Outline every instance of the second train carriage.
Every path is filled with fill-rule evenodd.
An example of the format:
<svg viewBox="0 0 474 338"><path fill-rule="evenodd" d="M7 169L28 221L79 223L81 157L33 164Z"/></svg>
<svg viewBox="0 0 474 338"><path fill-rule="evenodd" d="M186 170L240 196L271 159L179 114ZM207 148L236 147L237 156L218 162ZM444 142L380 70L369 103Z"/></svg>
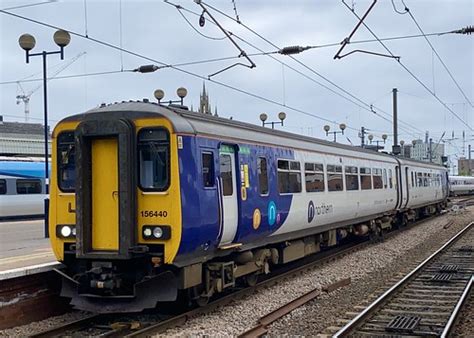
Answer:
<svg viewBox="0 0 474 338"><path fill-rule="evenodd" d="M131 102L106 106L62 120L54 129L50 217L51 240L56 257L67 265L63 294L72 297L75 307L96 311L135 311L154 306L161 301L174 301L179 290L185 290L196 300L206 300L213 294L233 285L241 278L251 283L259 273L267 273L272 265L286 263L335 244L349 233L359 235L376 232L400 222L439 210L447 197L447 169L435 165L404 160L387 155L229 120L150 103Z"/></svg>
<svg viewBox="0 0 474 338"><path fill-rule="evenodd" d="M470 176L449 176L449 183L450 195L452 196L467 195L474 194L474 177Z"/></svg>

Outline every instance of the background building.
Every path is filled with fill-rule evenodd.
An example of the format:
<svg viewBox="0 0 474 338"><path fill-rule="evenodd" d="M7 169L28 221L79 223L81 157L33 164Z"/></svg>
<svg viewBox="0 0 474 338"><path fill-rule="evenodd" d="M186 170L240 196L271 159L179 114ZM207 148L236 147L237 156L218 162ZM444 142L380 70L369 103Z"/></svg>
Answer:
<svg viewBox="0 0 474 338"><path fill-rule="evenodd" d="M0 155L5 156L21 156L44 157L44 128L42 124L13 122L4 122L2 116L0 116ZM51 138L49 141L49 148L51 152Z"/></svg>
<svg viewBox="0 0 474 338"><path fill-rule="evenodd" d="M410 153L410 158L421 161L430 162L436 163L442 165L443 161L442 157L444 157L445 149L445 144L439 143L431 142L431 146L429 141L425 140L425 142L419 139L413 141ZM430 147L431 149L431 157L430 154Z"/></svg>
<svg viewBox="0 0 474 338"><path fill-rule="evenodd" d="M463 157L461 157L458 161L458 175L465 176L474 176L474 159L467 159Z"/></svg>

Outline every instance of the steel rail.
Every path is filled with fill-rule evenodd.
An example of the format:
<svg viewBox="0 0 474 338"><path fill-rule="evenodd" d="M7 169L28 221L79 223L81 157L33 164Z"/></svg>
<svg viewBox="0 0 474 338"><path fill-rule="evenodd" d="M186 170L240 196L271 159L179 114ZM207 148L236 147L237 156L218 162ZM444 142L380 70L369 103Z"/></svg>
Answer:
<svg viewBox="0 0 474 338"><path fill-rule="evenodd" d="M472 222L467 225L459 232L447 242L439 249L427 258L414 269L398 282L385 292L366 308L361 312L353 319L343 327L332 337L336 338L343 337L347 335L363 322L368 317L389 297L402 286L406 283L418 272L449 246L458 239L471 228L474 224L474 222Z"/></svg>
<svg viewBox="0 0 474 338"><path fill-rule="evenodd" d="M446 326L443 331L441 335L441 338L446 338L450 335L455 323L462 308L464 303L468 297L471 288L473 283L474 283L474 276L472 276L465 288L461 297L457 303L455 308L450 317Z"/></svg>

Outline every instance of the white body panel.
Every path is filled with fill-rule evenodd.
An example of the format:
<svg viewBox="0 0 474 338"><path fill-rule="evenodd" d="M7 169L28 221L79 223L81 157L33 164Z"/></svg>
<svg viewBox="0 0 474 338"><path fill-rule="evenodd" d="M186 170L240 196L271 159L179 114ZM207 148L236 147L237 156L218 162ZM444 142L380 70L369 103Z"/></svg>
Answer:
<svg viewBox="0 0 474 338"><path fill-rule="evenodd" d="M222 176L220 179L223 217L222 223L223 227L222 234L219 246L223 246L232 242L237 231L238 223L238 208L237 195L238 193L236 185L236 180L235 157L234 153L229 153L221 152L220 155L221 172L224 165L230 168L232 175L232 193L226 195ZM224 158L225 163L222 162L222 158Z"/></svg>
<svg viewBox="0 0 474 338"><path fill-rule="evenodd" d="M290 212L284 223L273 235L277 235L346 221L389 212L395 209L397 202L396 182L394 177L396 160L384 157L381 161L369 160L359 157L348 157L297 151L295 155L295 160L300 161L304 167L304 162L314 162L329 165L333 164L338 165L376 168L385 169L387 173L391 169L393 177L391 189L388 180L386 187L381 189L361 190L360 177L359 178L359 190L328 191L327 185L324 192L306 192L304 170L302 170L302 192L293 194ZM314 218L309 222L308 212L310 200L313 202L315 211ZM345 173L343 174L343 182L346 187ZM327 181L327 171L324 179Z"/></svg>

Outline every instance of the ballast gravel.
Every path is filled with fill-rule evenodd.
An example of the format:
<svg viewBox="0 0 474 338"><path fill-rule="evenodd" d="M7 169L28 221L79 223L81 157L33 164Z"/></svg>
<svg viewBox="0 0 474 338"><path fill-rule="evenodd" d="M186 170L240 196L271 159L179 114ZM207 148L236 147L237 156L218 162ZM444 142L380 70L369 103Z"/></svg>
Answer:
<svg viewBox="0 0 474 338"><path fill-rule="evenodd" d="M356 305L365 305L374 292L382 292L392 284L394 277L401 278L401 273L406 273L439 248L452 236L474 219L474 208L471 207L459 214L446 214L406 230L380 243L372 245L294 277L289 278L277 284L260 290L206 314L199 315L189 320L182 326L163 331L162 336L236 336L243 333L257 324L258 319L294 299L312 290L345 278L351 277L351 284L330 294L323 294L315 300L295 310L269 327L269 336L286 335L297 335L314 336L329 326L337 325L336 321L348 311L357 311L352 308ZM445 224L454 219L454 223L445 229Z"/></svg>
<svg viewBox="0 0 474 338"><path fill-rule="evenodd" d="M59 325L78 320L82 319L91 315L91 313L80 311L73 311L62 315L51 317L47 319L41 321L35 322L29 324L16 327L10 329L0 330L0 337L27 337L32 335L52 328ZM39 308L38 311L42 311Z"/></svg>

